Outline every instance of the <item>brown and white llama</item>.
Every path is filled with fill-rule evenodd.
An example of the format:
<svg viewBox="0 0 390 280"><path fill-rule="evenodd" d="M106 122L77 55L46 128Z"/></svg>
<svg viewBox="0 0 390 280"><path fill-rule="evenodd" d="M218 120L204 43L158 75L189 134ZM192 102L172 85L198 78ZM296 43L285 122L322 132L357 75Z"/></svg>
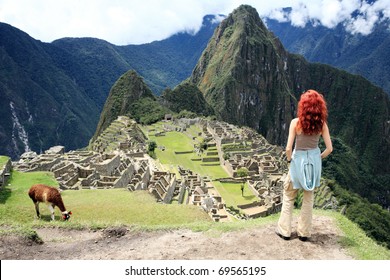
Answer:
<svg viewBox="0 0 390 280"><path fill-rule="evenodd" d="M36 213L38 218L40 218L39 205L40 202L43 202L47 204L49 209L51 213L51 219L55 221L54 212L54 207L57 206L60 210L62 214L62 219L66 220L70 219L71 211L66 211L61 195L58 189L56 188L41 184L37 184L30 187L28 194L32 200L35 205Z"/></svg>

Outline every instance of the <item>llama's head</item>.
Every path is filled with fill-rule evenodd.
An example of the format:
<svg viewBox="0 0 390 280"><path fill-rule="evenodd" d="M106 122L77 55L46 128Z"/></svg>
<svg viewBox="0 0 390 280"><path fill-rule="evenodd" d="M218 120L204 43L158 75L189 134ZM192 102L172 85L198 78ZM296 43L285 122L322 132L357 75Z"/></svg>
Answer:
<svg viewBox="0 0 390 280"><path fill-rule="evenodd" d="M73 213L70 211L66 211L62 213L62 216L63 220L67 221L70 217L70 215Z"/></svg>

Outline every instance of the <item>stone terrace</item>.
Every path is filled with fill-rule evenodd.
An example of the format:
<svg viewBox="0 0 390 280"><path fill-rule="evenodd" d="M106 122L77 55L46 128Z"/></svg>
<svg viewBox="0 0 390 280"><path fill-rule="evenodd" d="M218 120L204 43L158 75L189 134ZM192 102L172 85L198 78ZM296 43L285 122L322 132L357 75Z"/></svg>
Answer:
<svg viewBox="0 0 390 280"><path fill-rule="evenodd" d="M242 180L242 178L238 178L237 171L241 168L246 168L249 174L247 179L250 189L258 197L258 202L251 204L239 206L248 218L260 217L279 212L281 208L282 184L285 175L288 169L283 151L280 147L269 144L265 138L249 128L238 128L226 123L215 121L211 121L207 123L207 131L215 140L220 157L220 161L233 180Z"/></svg>

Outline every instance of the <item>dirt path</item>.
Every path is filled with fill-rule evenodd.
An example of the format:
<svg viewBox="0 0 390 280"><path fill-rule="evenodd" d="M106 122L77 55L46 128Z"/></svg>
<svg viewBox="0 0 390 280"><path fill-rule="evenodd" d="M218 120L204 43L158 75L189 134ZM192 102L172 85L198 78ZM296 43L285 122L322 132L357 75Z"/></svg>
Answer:
<svg viewBox="0 0 390 280"><path fill-rule="evenodd" d="M15 237L0 237L0 259L4 260L9 259L74 260L82 259L95 260L101 259L108 260L142 259L159 260L187 259L192 260L208 259L223 260L241 260L266 259L270 260L309 259L319 260L323 259L332 260L352 259L339 244L340 233L331 218L322 216L315 216L313 222L313 236L309 242L302 242L296 237L289 241L282 240L274 232L275 225L270 225L249 229L224 233L193 232L189 230L156 231L150 232L135 232L129 231L125 228L113 228L99 231L54 229L50 228L43 228L36 230L45 243L39 244L25 241Z"/></svg>

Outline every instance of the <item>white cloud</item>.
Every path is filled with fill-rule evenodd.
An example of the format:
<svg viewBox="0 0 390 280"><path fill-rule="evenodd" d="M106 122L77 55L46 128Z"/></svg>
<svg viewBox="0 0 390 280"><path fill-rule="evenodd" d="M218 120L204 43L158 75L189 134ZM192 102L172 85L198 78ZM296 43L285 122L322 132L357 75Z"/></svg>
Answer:
<svg viewBox="0 0 390 280"><path fill-rule="evenodd" d="M386 0L379 0L372 4L363 3L359 10L360 14L355 18L350 20L347 25L347 29L353 34L358 33L365 35L370 34L374 28L377 22L386 20L390 19L390 1Z"/></svg>
<svg viewBox="0 0 390 280"><path fill-rule="evenodd" d="M260 16L264 17L269 16L281 21L290 20L295 26L304 26L309 21L332 28L341 22L346 22L348 30L365 34L370 32L378 20L390 17L390 0L378 0L372 5L365 4L360 0L275 0L271 1L243 0L112 0L0 0L0 21L8 23L26 32L32 37L46 42L65 37L96 37L118 45L143 43L155 40L160 40L180 31L189 31L196 32L201 26L203 16L207 14L223 14L227 15L240 5L246 3L256 8ZM281 7L292 6L292 12L288 14L282 12ZM352 20L350 15L356 10L360 10L360 16Z"/></svg>
<svg viewBox="0 0 390 280"><path fill-rule="evenodd" d="M294 26L303 27L309 22L322 25L329 28L333 28L343 22L346 26L347 30L354 34L359 33L365 35L371 33L376 24L379 22L390 18L390 0L376 0L373 4L369 4L364 0L325 0L311 1L302 0L294 2L291 6L292 9L290 13L283 12L278 8L267 15L270 17L277 20L281 19L284 21L289 20ZM353 17L354 14L358 14L358 16Z"/></svg>

